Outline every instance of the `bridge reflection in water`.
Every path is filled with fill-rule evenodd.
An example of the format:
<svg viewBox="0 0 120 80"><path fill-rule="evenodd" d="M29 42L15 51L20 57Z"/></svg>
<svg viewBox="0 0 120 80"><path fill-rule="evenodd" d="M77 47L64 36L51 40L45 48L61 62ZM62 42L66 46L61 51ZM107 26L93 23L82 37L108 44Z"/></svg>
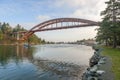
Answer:
<svg viewBox="0 0 120 80"><path fill-rule="evenodd" d="M84 65L78 65L73 63L69 63L61 61L50 60L48 59L44 59L40 57L35 57L36 51L36 47L27 48L22 46L0 46L0 79L3 80L28 80L26 79L33 80L64 80L81 80L81 77L82 73L86 66ZM47 46L48 49L51 46ZM62 48L64 49L63 46ZM68 47L67 45L66 47ZM40 47L37 49L39 49Z"/></svg>

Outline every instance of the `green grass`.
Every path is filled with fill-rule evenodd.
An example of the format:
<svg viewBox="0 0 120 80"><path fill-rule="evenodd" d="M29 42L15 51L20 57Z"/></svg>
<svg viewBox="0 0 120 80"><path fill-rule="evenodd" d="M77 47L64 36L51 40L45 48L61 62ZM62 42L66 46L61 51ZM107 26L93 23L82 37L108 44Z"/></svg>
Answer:
<svg viewBox="0 0 120 80"><path fill-rule="evenodd" d="M108 47L103 47L104 51L103 49L103 55L108 56L112 59L112 70L115 75L115 80L120 80L120 49L115 49Z"/></svg>

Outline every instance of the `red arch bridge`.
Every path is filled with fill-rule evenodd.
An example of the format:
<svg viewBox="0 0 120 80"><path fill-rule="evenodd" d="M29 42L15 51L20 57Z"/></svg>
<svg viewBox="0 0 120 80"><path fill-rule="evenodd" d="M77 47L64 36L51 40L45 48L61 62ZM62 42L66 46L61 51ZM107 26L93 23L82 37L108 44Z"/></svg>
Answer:
<svg viewBox="0 0 120 80"><path fill-rule="evenodd" d="M27 38L36 32L48 31L55 30L65 29L74 28L84 27L93 26L99 26L99 22L97 22L89 20L76 18L56 18L58 19L54 19L43 22L35 26L28 31L26 32L19 32L15 33L17 34L17 40L27 40ZM20 37L19 38L19 34L24 34Z"/></svg>

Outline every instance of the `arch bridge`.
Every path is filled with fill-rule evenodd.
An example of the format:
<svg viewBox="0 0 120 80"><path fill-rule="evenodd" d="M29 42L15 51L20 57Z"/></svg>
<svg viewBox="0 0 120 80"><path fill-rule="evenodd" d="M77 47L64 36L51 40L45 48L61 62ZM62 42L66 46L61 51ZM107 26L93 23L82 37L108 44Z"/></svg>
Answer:
<svg viewBox="0 0 120 80"><path fill-rule="evenodd" d="M55 30L65 29L74 28L84 27L93 26L97 26L100 24L97 22L93 21L84 19L74 18L56 18L58 19L54 19L43 22L35 26L28 31L26 32L19 32L25 34L20 38L18 39L21 40L25 40L30 36L36 32L48 31Z"/></svg>

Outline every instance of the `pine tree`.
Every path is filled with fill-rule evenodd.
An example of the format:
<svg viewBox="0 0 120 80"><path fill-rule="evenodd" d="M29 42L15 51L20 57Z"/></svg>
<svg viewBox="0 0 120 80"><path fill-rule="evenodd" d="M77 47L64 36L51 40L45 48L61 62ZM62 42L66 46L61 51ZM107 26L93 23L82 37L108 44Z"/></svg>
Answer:
<svg viewBox="0 0 120 80"><path fill-rule="evenodd" d="M119 30L120 24L119 25L120 19L120 1L116 0L109 0L108 2L104 2L107 4L107 8L103 11L101 13L102 16L104 16L103 21L102 20L101 25L99 29L98 30L97 40L102 40L106 42L106 43L110 42L111 43L112 42L113 47L116 48L118 41L118 35L119 37L118 32L120 32L120 28Z"/></svg>

